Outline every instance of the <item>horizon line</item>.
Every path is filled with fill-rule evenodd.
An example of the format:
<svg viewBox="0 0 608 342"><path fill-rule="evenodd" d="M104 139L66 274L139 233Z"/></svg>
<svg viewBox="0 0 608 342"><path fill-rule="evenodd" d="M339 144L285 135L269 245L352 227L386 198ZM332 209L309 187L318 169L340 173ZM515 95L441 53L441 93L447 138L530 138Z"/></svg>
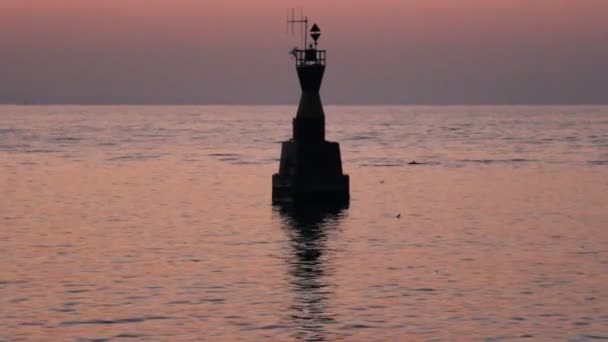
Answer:
<svg viewBox="0 0 608 342"><path fill-rule="evenodd" d="M234 103L168 103L128 103L124 102L110 103L80 103L76 102L72 103L52 102L28 103L22 103L0 102L0 106L94 106L210 106L208 107L217 106L250 107L255 106L298 106L298 103L271 103L267 104L259 103L244 103L240 104ZM363 104L351 103L325 103L326 106L355 107L388 107L395 106L430 107L435 106L439 107L460 106L470 107L493 106L608 106L608 102L603 103L434 103L367 103Z"/></svg>

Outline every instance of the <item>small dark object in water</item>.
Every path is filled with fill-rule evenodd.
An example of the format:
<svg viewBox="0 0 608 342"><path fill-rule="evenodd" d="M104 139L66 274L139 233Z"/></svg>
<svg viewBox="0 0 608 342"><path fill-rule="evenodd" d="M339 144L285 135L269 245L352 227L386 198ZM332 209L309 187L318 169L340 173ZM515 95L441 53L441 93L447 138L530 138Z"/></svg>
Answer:
<svg viewBox="0 0 608 342"><path fill-rule="evenodd" d="M385 182L386 181L382 180L381 179L380 184L384 184Z"/></svg>
<svg viewBox="0 0 608 342"><path fill-rule="evenodd" d="M419 163L415 161L412 161L407 164L409 165L420 165L423 163Z"/></svg>
<svg viewBox="0 0 608 342"><path fill-rule="evenodd" d="M400 213L395 216L397 217L395 218L400 219L401 215Z"/></svg>

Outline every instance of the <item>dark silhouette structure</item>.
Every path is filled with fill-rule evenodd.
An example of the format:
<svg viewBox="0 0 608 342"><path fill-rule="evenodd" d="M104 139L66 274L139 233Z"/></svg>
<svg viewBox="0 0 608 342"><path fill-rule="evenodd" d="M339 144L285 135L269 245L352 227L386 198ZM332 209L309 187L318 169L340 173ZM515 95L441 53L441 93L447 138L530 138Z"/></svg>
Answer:
<svg viewBox="0 0 608 342"><path fill-rule="evenodd" d="M318 40L321 34L319 27L315 24L309 32L315 43L307 46L305 41L305 49L294 49L291 53L295 59L297 72L302 92L297 114L293 121L293 138L283 143L279 172L272 177L273 191L273 202L294 201L305 199L322 199L336 201L349 201L349 176L343 174L339 144L335 142L329 142L325 140L325 116L319 92L326 67L326 50L318 50ZM308 20L295 21L305 23L307 32Z"/></svg>

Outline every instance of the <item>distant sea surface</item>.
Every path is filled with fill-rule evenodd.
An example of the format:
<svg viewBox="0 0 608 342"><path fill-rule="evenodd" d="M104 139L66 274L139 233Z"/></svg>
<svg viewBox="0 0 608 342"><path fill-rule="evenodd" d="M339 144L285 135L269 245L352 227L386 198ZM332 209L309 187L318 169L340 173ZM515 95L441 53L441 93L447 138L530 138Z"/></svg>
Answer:
<svg viewBox="0 0 608 342"><path fill-rule="evenodd" d="M271 175L277 171L281 140L290 139L295 106L211 107L165 106L0 106L0 341L443 341L593 341L608 338L608 106L476 107L326 107L328 140L340 142L345 172L351 175L351 199L349 207L331 211L315 208L303 212L271 204Z"/></svg>

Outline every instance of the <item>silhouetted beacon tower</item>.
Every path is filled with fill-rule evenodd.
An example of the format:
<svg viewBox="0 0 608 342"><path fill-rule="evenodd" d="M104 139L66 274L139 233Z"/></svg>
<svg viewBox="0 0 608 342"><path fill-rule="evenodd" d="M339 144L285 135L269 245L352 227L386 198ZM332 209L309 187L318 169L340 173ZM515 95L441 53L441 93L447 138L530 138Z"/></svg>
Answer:
<svg viewBox="0 0 608 342"><path fill-rule="evenodd" d="M321 32L315 23L310 32L315 44L303 49L293 49L292 54L295 58L297 72L302 92L296 117L293 120L293 138L282 143L282 148L279 172L273 175L272 181L273 189L273 202L307 200L332 200L345 201L349 199L349 176L343 174L339 144L335 142L329 142L325 140L325 115L319 93L326 65L326 51L317 49L317 42Z"/></svg>

